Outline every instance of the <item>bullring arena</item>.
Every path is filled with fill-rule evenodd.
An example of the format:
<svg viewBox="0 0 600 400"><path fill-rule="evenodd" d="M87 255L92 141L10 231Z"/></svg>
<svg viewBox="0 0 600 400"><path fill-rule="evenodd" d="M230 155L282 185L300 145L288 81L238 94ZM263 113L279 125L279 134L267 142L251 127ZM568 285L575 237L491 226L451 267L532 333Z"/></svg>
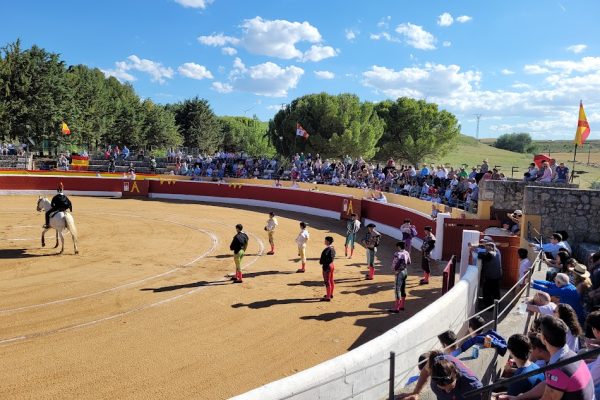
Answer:
<svg viewBox="0 0 600 400"><path fill-rule="evenodd" d="M0 370L0 398L13 399L115 398L224 399L295 373L355 349L406 320L441 295L440 267L436 266L430 286L420 286L420 252L412 250L413 263L409 269L407 310L396 315L386 312L393 300L393 276L389 268L395 240L385 235L378 255L375 281L365 281L365 250L359 245L352 259L343 258L345 222L333 218L341 197L330 207L327 195L297 190L294 195L306 203L293 209L283 197L274 200L283 210L273 209L250 193L241 193L239 204L198 203L220 191L220 196L233 197L228 192L247 189L228 185L150 181L141 191L163 193L158 199L84 197L77 194L110 196L111 191L120 192L123 181L114 179L3 177L2 185L11 196L0 196L0 293L0 356L5 367ZM50 194L60 179L72 201L79 235L80 255L74 255L71 237L66 234L65 253L57 256L52 231L47 232L47 247L41 248L40 237L43 215L35 211L38 192ZM331 303L319 302L324 290L318 258L325 235L333 235L337 249L335 297ZM229 246L236 223L242 223L251 240L243 263L244 284L234 285L227 276L234 268ZM297 250L294 242L301 219L309 223L310 236L307 273L298 275ZM263 228L270 210L277 213L276 255L266 255L268 241ZM187 184L193 189L189 199L178 199L173 193L189 192ZM416 222L419 227L428 222L422 215ZM262 188L266 191L291 191L287 189Z"/></svg>

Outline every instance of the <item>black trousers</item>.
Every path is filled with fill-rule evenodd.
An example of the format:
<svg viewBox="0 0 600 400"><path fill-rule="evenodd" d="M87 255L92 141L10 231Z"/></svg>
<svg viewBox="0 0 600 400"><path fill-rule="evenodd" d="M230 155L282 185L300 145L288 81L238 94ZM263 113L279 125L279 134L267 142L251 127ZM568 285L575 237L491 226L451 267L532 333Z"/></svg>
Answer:
<svg viewBox="0 0 600 400"><path fill-rule="evenodd" d="M484 279L482 291L483 301L484 308L494 304L494 299L500 299L501 295L500 294L500 285L501 279Z"/></svg>

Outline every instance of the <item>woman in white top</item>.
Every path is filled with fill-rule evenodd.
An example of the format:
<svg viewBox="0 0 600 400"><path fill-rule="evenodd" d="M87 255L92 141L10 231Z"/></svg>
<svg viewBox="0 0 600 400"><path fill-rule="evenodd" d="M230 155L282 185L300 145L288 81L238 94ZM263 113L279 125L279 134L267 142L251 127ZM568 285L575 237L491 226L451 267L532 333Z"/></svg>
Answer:
<svg viewBox="0 0 600 400"><path fill-rule="evenodd" d="M528 273L531 268L532 264L528 257L528 250L524 248L518 248L519 266L519 279L521 279ZM521 281L520 286L522 287L526 285L528 279L524 279L526 280Z"/></svg>
<svg viewBox="0 0 600 400"><path fill-rule="evenodd" d="M307 228L307 224L304 222L300 222L300 232L296 239L296 243L298 247L298 255L300 258L302 264L301 268L296 271L299 273L305 273L306 255L306 246L310 236Z"/></svg>
<svg viewBox="0 0 600 400"><path fill-rule="evenodd" d="M583 331L580 324L579 324L577 315L573 308L568 304L563 303L559 304L554 312L554 316L561 319L566 324L568 328L567 337L566 343L571 350L576 353L580 350L579 338L583 335Z"/></svg>

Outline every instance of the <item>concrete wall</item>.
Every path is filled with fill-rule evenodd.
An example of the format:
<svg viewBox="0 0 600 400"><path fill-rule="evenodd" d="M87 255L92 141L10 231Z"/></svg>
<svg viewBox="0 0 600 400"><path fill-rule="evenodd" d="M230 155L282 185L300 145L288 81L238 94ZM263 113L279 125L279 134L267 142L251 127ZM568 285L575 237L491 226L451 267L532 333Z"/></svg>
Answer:
<svg viewBox="0 0 600 400"><path fill-rule="evenodd" d="M476 299L478 272L477 267L469 267L468 271L452 290L406 321L373 340L347 353L296 374L268 384L233 398L233 400L266 400L285 399L308 400L329 400L347 398L370 400L386 397L388 391L389 355L391 351L396 352L396 381L399 387L403 386L409 377L417 374L416 362L420 354L429 349L440 347L436 335L448 329L460 331L465 320L473 313Z"/></svg>
<svg viewBox="0 0 600 400"><path fill-rule="evenodd" d="M569 243L588 242L600 243L600 190L578 190L567 188L528 186L525 190L523 205L523 210L526 215L539 217L540 231L547 238L552 232L563 230L569 232Z"/></svg>
<svg viewBox="0 0 600 400"><path fill-rule="evenodd" d="M558 183L545 183L517 181L480 181L480 186L479 199L483 201L492 201L492 206L496 209L501 209L514 210L523 208L524 195L526 187L539 187L543 190L555 188L578 188L579 185Z"/></svg>

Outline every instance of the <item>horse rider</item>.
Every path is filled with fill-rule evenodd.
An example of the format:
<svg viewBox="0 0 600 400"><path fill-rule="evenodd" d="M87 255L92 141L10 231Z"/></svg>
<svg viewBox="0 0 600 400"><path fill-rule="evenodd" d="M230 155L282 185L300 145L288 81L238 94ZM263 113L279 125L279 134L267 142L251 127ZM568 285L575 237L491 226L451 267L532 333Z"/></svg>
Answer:
<svg viewBox="0 0 600 400"><path fill-rule="evenodd" d="M54 196L51 202L51 207L45 214L45 225L42 227L45 229L50 229L49 222L51 213L58 212L63 212L67 210L67 209L72 212L72 206L71 202L68 198L63 192L64 187L61 181L57 189L58 194Z"/></svg>

